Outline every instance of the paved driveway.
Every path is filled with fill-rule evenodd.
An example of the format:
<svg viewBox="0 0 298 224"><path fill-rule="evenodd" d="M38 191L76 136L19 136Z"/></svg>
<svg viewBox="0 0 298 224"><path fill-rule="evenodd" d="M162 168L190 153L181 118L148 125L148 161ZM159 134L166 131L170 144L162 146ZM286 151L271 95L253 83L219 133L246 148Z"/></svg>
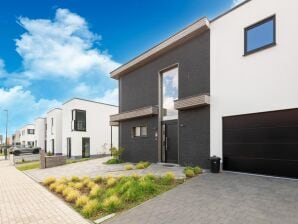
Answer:
<svg viewBox="0 0 298 224"><path fill-rule="evenodd" d="M4 161L0 157L0 223L3 224L58 224L86 224L91 223L83 218L61 200L21 172L17 170L12 166L10 161Z"/></svg>
<svg viewBox="0 0 298 224"><path fill-rule="evenodd" d="M163 224L167 223L172 224L250 224L298 224L298 181L280 179L265 177L261 177L239 174L225 173L219 174L205 174L199 177L195 178L180 186L166 193L139 206L121 214L104 223L107 224Z"/></svg>
<svg viewBox="0 0 298 224"><path fill-rule="evenodd" d="M86 161L56 167L44 169L40 169L30 170L26 171L25 173L30 176L37 181L42 182L46 177L53 176L57 178L64 177L78 176L79 177L87 176L91 177L95 177L99 175L102 176L124 176L134 174L138 174L140 175L148 173L153 173L157 175L161 175L165 173L170 171L174 173L177 178L184 178L185 176L183 173L183 167L165 167L157 164L153 164L146 169L142 170L135 170L125 171L124 164L105 165L104 162L111 158L110 157L106 157L104 158L94 159Z"/></svg>

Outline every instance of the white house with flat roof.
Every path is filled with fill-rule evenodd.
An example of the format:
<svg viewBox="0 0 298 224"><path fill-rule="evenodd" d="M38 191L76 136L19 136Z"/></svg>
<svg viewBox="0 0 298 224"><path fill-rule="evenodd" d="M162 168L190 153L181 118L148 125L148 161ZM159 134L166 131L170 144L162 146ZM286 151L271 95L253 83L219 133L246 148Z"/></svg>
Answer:
<svg viewBox="0 0 298 224"><path fill-rule="evenodd" d="M47 136L46 140L47 146L46 145L47 152L50 152L57 155L62 154L62 109L60 108L55 108L51 110L46 114L46 121L47 125L46 136Z"/></svg>
<svg viewBox="0 0 298 224"><path fill-rule="evenodd" d="M45 118L40 117L36 118L34 122L35 128L34 142L36 147L40 147L41 149L46 150L46 118Z"/></svg>
<svg viewBox="0 0 298 224"><path fill-rule="evenodd" d="M62 153L70 157L84 157L97 156L110 153L109 150L112 146L118 147L118 127L114 127L110 126L109 119L110 115L118 113L118 107L116 106L93 101L76 98L74 98L62 104Z"/></svg>
<svg viewBox="0 0 298 224"><path fill-rule="evenodd" d="M24 126L19 130L20 134L20 142L22 147L34 147L34 139L35 129L34 124L28 124Z"/></svg>

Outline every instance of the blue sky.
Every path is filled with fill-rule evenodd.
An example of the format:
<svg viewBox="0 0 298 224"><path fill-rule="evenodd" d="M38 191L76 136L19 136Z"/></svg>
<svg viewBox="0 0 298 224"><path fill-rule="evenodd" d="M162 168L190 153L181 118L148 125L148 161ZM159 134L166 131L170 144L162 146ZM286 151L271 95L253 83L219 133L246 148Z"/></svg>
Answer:
<svg viewBox="0 0 298 224"><path fill-rule="evenodd" d="M41 1L31 0L21 1L15 0L1 2L0 15L0 133L4 134L4 114L3 109L9 109L9 133L12 133L23 125L33 122L34 118L42 116L51 108L59 105L66 100L72 97L79 97L117 104L117 82L109 78L109 71L126 62L201 17L206 16L210 19L229 9L240 1L236 0L153 0L147 1L133 0L119 1L103 0L99 1L91 0L45 0Z"/></svg>

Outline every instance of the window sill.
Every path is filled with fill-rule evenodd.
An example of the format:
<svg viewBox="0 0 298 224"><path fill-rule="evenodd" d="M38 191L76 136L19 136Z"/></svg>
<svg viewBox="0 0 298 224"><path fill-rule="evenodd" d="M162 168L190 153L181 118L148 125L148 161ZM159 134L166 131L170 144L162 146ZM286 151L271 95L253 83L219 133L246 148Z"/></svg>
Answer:
<svg viewBox="0 0 298 224"><path fill-rule="evenodd" d="M272 43L272 44L267 45L256 49L248 52L245 52L243 55L243 57L245 57L258 52L261 51L265 50L269 48L275 47L277 45L276 43Z"/></svg>

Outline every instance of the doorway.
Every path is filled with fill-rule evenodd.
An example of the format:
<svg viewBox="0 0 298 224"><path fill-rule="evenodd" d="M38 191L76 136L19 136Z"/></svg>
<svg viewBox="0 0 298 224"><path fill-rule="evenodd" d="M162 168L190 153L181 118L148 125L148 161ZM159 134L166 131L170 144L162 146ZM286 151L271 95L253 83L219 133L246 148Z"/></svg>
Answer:
<svg viewBox="0 0 298 224"><path fill-rule="evenodd" d="M69 136L67 139L67 157L70 158L71 158L71 139Z"/></svg>
<svg viewBox="0 0 298 224"><path fill-rule="evenodd" d="M53 138L51 141L52 151L53 156L55 153L55 143L54 145L55 142Z"/></svg>
<svg viewBox="0 0 298 224"><path fill-rule="evenodd" d="M178 140L177 125L178 121L176 120L167 120L169 121L164 121L162 125L162 146L163 162L170 163L178 163Z"/></svg>
<svg viewBox="0 0 298 224"><path fill-rule="evenodd" d="M82 138L82 157L85 158L89 158L90 156L90 138Z"/></svg>

